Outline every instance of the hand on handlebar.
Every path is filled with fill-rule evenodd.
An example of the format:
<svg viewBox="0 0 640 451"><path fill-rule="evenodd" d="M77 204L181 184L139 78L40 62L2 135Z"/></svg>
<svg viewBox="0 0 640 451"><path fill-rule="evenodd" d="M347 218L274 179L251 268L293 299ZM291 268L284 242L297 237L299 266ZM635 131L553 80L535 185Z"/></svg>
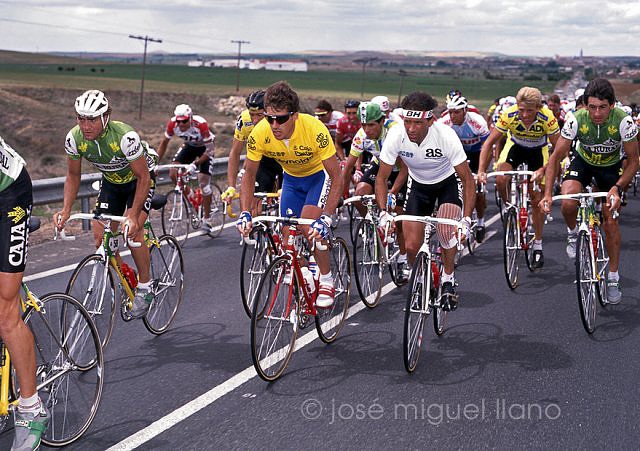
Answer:
<svg viewBox="0 0 640 451"><path fill-rule="evenodd" d="M247 237L251 231L252 227L252 217L249 211L243 211L239 216L236 222L236 226L241 235Z"/></svg>
<svg viewBox="0 0 640 451"><path fill-rule="evenodd" d="M546 195L539 201L538 205L541 210L546 214L550 214L551 213L552 205L552 197L548 195Z"/></svg>
<svg viewBox="0 0 640 451"><path fill-rule="evenodd" d="M309 240L315 240L326 239L329 235L331 224L332 226L332 221L330 217L326 215L322 215L311 224L309 231Z"/></svg>
<svg viewBox="0 0 640 451"><path fill-rule="evenodd" d="M70 213L63 210L54 213L53 218L54 224L56 227L59 232L63 229L66 222L70 216Z"/></svg>
<svg viewBox="0 0 640 451"><path fill-rule="evenodd" d="M228 186L226 190L222 193L221 198L222 201L227 202L232 200L236 194L236 188L232 186Z"/></svg>

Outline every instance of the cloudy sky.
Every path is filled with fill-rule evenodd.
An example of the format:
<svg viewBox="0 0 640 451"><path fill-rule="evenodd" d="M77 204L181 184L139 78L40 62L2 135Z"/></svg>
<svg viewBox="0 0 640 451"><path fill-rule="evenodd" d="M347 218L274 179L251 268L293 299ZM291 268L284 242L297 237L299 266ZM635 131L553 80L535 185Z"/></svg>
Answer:
<svg viewBox="0 0 640 451"><path fill-rule="evenodd" d="M188 53L234 53L238 47L231 40L251 41L242 51L261 53L279 53L309 50L458 51L498 52L513 55L564 56L577 55L582 47L585 55L640 55L640 0L617 1L605 0L370 0L365 2L356 0L145 0L141 1L99 0L88 2L65 0L0 0L0 49L36 52L55 51L141 52L143 43L128 38L129 33L163 39L162 44L150 44L149 50Z"/></svg>

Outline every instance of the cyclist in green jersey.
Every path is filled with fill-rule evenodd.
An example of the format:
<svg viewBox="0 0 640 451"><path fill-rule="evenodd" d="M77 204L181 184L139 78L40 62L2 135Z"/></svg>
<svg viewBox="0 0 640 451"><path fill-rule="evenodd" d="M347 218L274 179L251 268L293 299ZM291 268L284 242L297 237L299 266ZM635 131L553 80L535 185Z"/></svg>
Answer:
<svg viewBox="0 0 640 451"><path fill-rule="evenodd" d="M615 107L615 92L610 82L605 79L594 79L586 87L583 96L586 107L568 115L546 170L546 180L554 180L559 162L567 155L573 141L578 140L569 165L564 175L561 188L562 194L573 194L581 192L595 179L599 191L607 191L606 208L602 208L607 250L610 258L607 288L607 301L612 304L620 303L622 295L619 283L619 265L621 238L617 219L611 214L619 208L623 189L631 181L638 169L638 130L632 119L620 108ZM575 258L577 233L577 201L563 200L562 211L568 230L567 253L571 258ZM539 205L548 213L551 209L552 191L553 185L549 183L545 187L545 194ZM621 150L626 153L629 162L623 171L621 161Z"/></svg>
<svg viewBox="0 0 640 451"><path fill-rule="evenodd" d="M148 148L141 143L139 136L130 126L121 122L110 120L111 112L107 98L101 91L91 90L84 93L76 99L75 108L77 115L77 125L68 132L65 143L65 150L67 154L67 172L62 210L54 214L54 220L60 231L69 217L78 191L81 179L81 159L84 158L102 172L101 188L96 204L96 213L127 216L123 226L128 229L128 237L140 243L144 242L144 223L149 212L155 184L149 169L153 159L148 154ZM130 250L138 271L139 279L132 312L133 317L140 317L144 315L152 299L150 281L150 263L148 246L142 246ZM103 233L101 227L94 221L94 235L96 246L100 245ZM116 228L117 224L112 224L111 228Z"/></svg>
<svg viewBox="0 0 640 451"><path fill-rule="evenodd" d="M26 163L15 150L7 145L0 136L0 338L9 351L20 389L17 409L14 411L15 433L12 450L34 450L39 446L42 434L46 430L50 415L45 406L40 400L36 387L36 358L33 335L22 320L19 307L19 292L26 263L29 222L32 204L32 183L25 167Z"/></svg>

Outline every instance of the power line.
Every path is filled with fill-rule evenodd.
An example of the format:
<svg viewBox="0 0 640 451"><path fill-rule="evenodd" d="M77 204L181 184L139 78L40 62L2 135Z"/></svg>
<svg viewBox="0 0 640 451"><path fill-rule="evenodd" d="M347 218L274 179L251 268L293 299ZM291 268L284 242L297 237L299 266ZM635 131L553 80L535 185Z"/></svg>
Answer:
<svg viewBox="0 0 640 451"><path fill-rule="evenodd" d="M237 43L238 45L237 63L236 84L236 92L239 92L240 74L240 68L241 50L242 44L250 44L250 41L238 40L232 40L229 42L233 43Z"/></svg>
<svg viewBox="0 0 640 451"><path fill-rule="evenodd" d="M144 53L142 66L141 89L140 95L139 114L139 119L142 119L143 99L144 88L145 70L147 50L147 44L149 41L153 42L162 43L162 40L149 37L150 36L142 36L130 35L127 37L134 39L140 40L144 40Z"/></svg>

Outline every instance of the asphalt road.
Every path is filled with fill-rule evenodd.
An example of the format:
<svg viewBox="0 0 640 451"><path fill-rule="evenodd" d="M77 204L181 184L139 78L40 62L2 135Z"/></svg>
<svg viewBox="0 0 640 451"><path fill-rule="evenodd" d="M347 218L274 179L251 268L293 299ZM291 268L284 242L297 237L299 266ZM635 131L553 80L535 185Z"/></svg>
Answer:
<svg viewBox="0 0 640 451"><path fill-rule="evenodd" d="M621 219L624 242L621 267L623 303L599 311L597 328L591 337L584 331L579 317L573 265L565 255L565 230L556 207L556 220L545 228L545 267L538 273L529 273L522 260L520 287L511 292L503 275L500 221L492 224L489 237L473 256L465 256L457 271L461 304L450 316L446 334L437 338L431 327L426 328L423 349L416 373L407 375L402 364L402 327L406 288L390 290L375 310L361 309L350 318L337 341L327 346L315 338L295 353L283 377L275 383L264 383L251 367L249 322L240 303L238 275L241 249L234 229L227 229L215 241L205 237L190 238L184 250L186 274L184 303L171 330L158 338L148 333L141 322L124 323L118 320L105 357L105 387L99 411L87 434L69 449L100 450L118 445L115 449L226 449L322 448L326 449L475 448L637 449L640 442L640 391L637 383L640 370L640 315L638 263L640 200L632 198ZM69 243L47 243L30 248L29 275L75 263L91 249L87 239ZM40 293L65 287L69 271L30 281L31 288ZM13 431L9 429L0 435L0 449L9 449ZM352 305L358 297L353 283Z"/></svg>

